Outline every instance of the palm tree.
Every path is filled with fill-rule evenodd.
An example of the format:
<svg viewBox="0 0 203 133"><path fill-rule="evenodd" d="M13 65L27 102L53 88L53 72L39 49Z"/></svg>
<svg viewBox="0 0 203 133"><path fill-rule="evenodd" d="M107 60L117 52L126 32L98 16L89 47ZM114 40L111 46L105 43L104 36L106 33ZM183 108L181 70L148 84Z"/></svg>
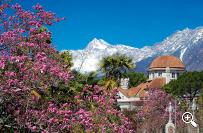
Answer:
<svg viewBox="0 0 203 133"><path fill-rule="evenodd" d="M118 54L113 54L115 55L104 57L102 60L100 66L101 69L104 73L106 77L106 78L111 79L113 79L119 81L122 76L130 70L134 68L135 68L135 66L131 58L127 57L126 55Z"/></svg>

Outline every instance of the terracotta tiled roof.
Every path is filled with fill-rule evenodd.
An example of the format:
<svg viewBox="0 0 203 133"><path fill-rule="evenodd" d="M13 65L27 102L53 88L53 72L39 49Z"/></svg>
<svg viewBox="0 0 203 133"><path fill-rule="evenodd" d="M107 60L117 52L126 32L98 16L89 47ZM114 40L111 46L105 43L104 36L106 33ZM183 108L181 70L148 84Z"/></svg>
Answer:
<svg viewBox="0 0 203 133"><path fill-rule="evenodd" d="M149 70L155 70L162 69L167 67L180 69L183 70L185 69L185 67L182 61L178 58L174 56L170 56L168 55L166 56L160 56L154 59L150 65L149 68Z"/></svg>
<svg viewBox="0 0 203 133"><path fill-rule="evenodd" d="M166 83L166 79L163 77L158 77L160 78L156 78L152 80L151 81L148 87L149 88L162 88Z"/></svg>
<svg viewBox="0 0 203 133"><path fill-rule="evenodd" d="M157 88L161 88L165 85L166 81L165 78L156 78L156 79L145 81L147 82L142 83L136 87L131 88L129 89L125 89L119 88L118 90L122 93L127 97L131 97L139 95L139 97L146 97L146 93L145 90L150 89Z"/></svg>
<svg viewBox="0 0 203 133"><path fill-rule="evenodd" d="M147 83L143 83L141 84L136 87L134 87L129 89L125 89L119 88L118 90L126 96L129 97L136 96L134 95L139 94L137 93L143 89L143 88L147 88L148 83L147 85Z"/></svg>
<svg viewBox="0 0 203 133"><path fill-rule="evenodd" d="M142 98L146 97L146 94L145 90L141 91L139 94L140 98Z"/></svg>

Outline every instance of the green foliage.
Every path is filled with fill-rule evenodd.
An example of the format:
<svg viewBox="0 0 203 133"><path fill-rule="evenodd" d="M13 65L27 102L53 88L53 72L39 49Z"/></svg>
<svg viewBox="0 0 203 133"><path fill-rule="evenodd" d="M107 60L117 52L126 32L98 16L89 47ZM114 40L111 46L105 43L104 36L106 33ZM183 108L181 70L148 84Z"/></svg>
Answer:
<svg viewBox="0 0 203 133"><path fill-rule="evenodd" d="M64 62L67 66L67 68L71 68L73 64L72 60L72 56L70 52L68 51L64 51L63 53L62 51L60 55Z"/></svg>
<svg viewBox="0 0 203 133"><path fill-rule="evenodd" d="M57 85L48 87L45 91L41 91L41 89L40 88L36 89L33 90L33 94L40 99L42 100L40 101L46 100L50 101L55 101L57 103L63 103L68 101L72 101L74 100L74 96L81 92L85 85L87 84L87 80L88 76L84 74L82 74L76 71L72 71L72 74L73 78L67 83L69 84L63 84L65 83L61 82L58 84Z"/></svg>
<svg viewBox="0 0 203 133"><path fill-rule="evenodd" d="M115 80L111 79L104 78L98 81L98 85L103 86L108 90L112 90L113 88L118 87L118 84Z"/></svg>
<svg viewBox="0 0 203 133"><path fill-rule="evenodd" d="M68 101L72 101L74 97L74 95L75 95L77 91L74 91L76 90L70 88L68 85L64 85L63 83L59 84L56 88L55 86L51 86L50 89L49 87L47 91L49 95L47 96L49 96L49 100L54 101L57 103L64 103Z"/></svg>
<svg viewBox="0 0 203 133"><path fill-rule="evenodd" d="M143 74L145 73L133 72L135 71L131 71L127 73L126 76L127 77L129 77L129 87L134 87L146 81L147 79L147 77Z"/></svg>
<svg viewBox="0 0 203 133"><path fill-rule="evenodd" d="M86 80L87 84L91 85L95 85L102 79L98 77L98 73L96 72L91 72L87 74L86 75Z"/></svg>
<svg viewBox="0 0 203 133"><path fill-rule="evenodd" d="M202 114L203 112L203 92L202 92L199 97L198 99L198 103L202 109Z"/></svg>
<svg viewBox="0 0 203 133"><path fill-rule="evenodd" d="M198 94L203 87L203 72L185 72L176 80L171 81L170 83L164 86L165 91L172 94L177 97L184 99L186 96L189 97L190 101L192 101L194 97Z"/></svg>
<svg viewBox="0 0 203 133"><path fill-rule="evenodd" d="M39 33L41 33L45 31L49 31L47 30L49 29L44 26L41 26L40 30L39 28Z"/></svg>
<svg viewBox="0 0 203 133"><path fill-rule="evenodd" d="M0 106L0 131L7 129L7 130L14 126L15 126L16 123L14 121L14 117L5 111L6 109L5 110L5 105L3 104L6 104L1 101Z"/></svg>
<svg viewBox="0 0 203 133"><path fill-rule="evenodd" d="M203 129L203 90L198 98L198 102L197 100L198 107L199 109L197 111L196 118L197 118L199 122L198 122L200 127Z"/></svg>
<svg viewBox="0 0 203 133"><path fill-rule="evenodd" d="M72 72L73 76L73 79L69 81L69 85L68 83L70 89L77 92L82 90L85 85L87 82L87 76L84 74L82 74L76 71L74 71Z"/></svg>
<svg viewBox="0 0 203 133"><path fill-rule="evenodd" d="M88 84L90 85L94 85L98 83L99 79L98 77L97 79L97 75L96 72L92 72L88 74L83 74L79 72L75 71L72 71L72 75L73 77L69 82L67 87L68 87L70 91L74 94L76 94L81 91L84 87L84 86Z"/></svg>
<svg viewBox="0 0 203 133"><path fill-rule="evenodd" d="M106 78L114 79L118 81L122 76L123 75L135 67L133 62L132 59L124 55L116 54L114 54L114 55L103 58L100 65L101 69L105 74Z"/></svg>
<svg viewBox="0 0 203 133"><path fill-rule="evenodd" d="M67 102L73 102L74 100L74 96L81 92L86 85L96 85L100 79L98 79L96 73L94 72L87 74L83 74L79 72L75 71L71 71L73 72L71 73L73 77L68 83L69 84L63 84L65 83L61 82L54 86L50 86L46 88L48 89L43 90L39 88L34 89L32 90L32 94L39 99L36 105L37 106L41 106L39 105L44 103L42 102L49 101L54 101L54 102L59 104Z"/></svg>

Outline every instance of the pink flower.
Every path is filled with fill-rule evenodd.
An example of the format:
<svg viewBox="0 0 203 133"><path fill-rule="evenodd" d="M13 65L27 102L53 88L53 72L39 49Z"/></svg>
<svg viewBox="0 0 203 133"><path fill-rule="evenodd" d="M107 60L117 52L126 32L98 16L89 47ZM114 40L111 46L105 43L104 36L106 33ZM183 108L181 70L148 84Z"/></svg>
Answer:
<svg viewBox="0 0 203 133"><path fill-rule="evenodd" d="M21 10L22 9L20 5L18 3L16 4L15 4L14 8L18 10Z"/></svg>
<svg viewBox="0 0 203 133"><path fill-rule="evenodd" d="M53 123L51 124L58 122L58 119L54 118L50 118L52 119L49 119L49 123Z"/></svg>
<svg viewBox="0 0 203 133"><path fill-rule="evenodd" d="M5 72L5 76L6 76L10 78L17 76L16 75L16 73L11 71L7 71Z"/></svg>
<svg viewBox="0 0 203 133"><path fill-rule="evenodd" d="M34 125L31 129L33 130L31 131L35 131L37 127L35 126Z"/></svg>
<svg viewBox="0 0 203 133"><path fill-rule="evenodd" d="M37 10L42 10L42 6L38 3L34 6L32 7Z"/></svg>
<svg viewBox="0 0 203 133"><path fill-rule="evenodd" d="M5 67L5 61L4 60L0 60L0 69L4 69Z"/></svg>

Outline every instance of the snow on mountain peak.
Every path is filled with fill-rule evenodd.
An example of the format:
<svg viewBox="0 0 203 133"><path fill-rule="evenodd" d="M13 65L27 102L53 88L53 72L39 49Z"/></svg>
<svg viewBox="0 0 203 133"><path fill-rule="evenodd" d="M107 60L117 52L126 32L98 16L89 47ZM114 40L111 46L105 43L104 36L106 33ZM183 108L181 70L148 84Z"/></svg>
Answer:
<svg viewBox="0 0 203 133"><path fill-rule="evenodd" d="M95 49L101 49L102 50L107 48L110 44L109 44L105 41L101 39L94 38L87 46L86 49L90 49L88 50Z"/></svg>

